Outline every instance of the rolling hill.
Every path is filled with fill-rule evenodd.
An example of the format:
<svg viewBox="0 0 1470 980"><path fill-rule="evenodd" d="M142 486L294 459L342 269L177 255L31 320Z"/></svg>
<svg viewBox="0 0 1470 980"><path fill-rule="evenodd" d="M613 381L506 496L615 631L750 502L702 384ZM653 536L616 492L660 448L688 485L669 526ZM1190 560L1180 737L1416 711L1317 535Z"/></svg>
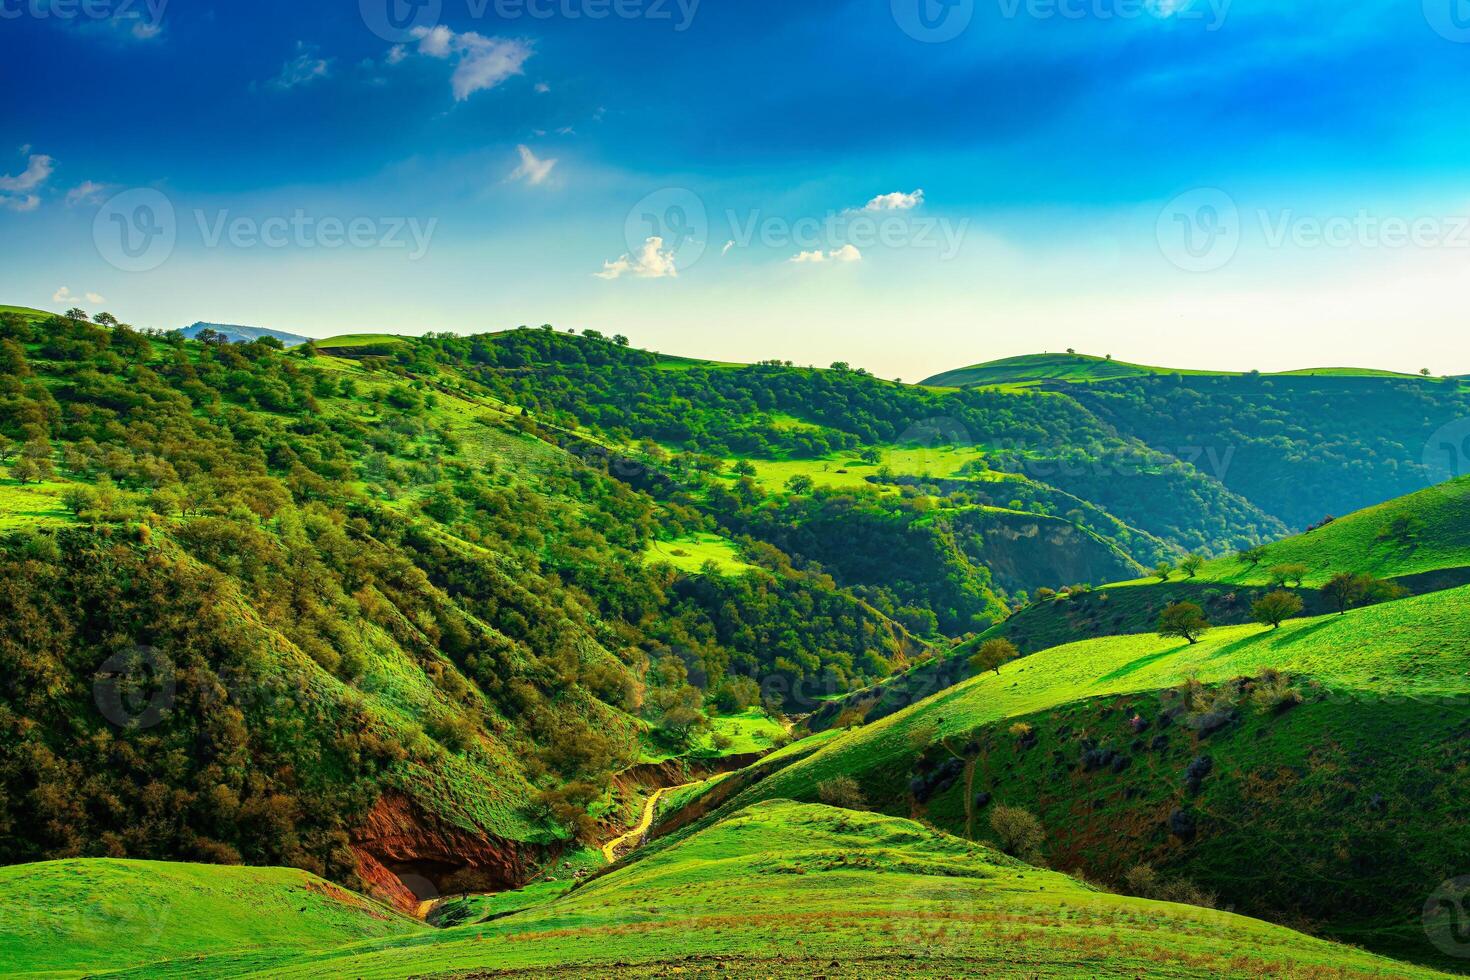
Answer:
<svg viewBox="0 0 1470 980"><path fill-rule="evenodd" d="M1244 372L1167 368L1117 361L1108 356L1065 353L1043 353L1005 358L944 372L919 382L923 386L944 387L1021 386L1042 383L1082 384L1152 376L1171 376L1246 377ZM1420 376L1374 369L1325 367L1259 374L1267 378L1313 377L1318 378L1376 378L1420 381L1429 380Z"/></svg>
<svg viewBox="0 0 1470 980"><path fill-rule="evenodd" d="M1453 800L1466 791L1469 681L1463 615L1470 589L1463 587L1328 616L1291 621L1275 632L1255 625L1215 629L1196 645L1149 635L1102 638L1055 647L954 686L909 708L830 740L820 750L743 788L717 814L768 799L818 799L821 785L839 776L855 780L867 801L885 813L919 814L955 834L987 837L986 808L1015 804L1038 812L1046 829L1048 859L1106 881L1119 881L1132 865L1147 863L1189 879L1244 912L1301 923L1376 948L1433 960L1418 920L1426 895L1470 858Z"/></svg>
<svg viewBox="0 0 1470 980"><path fill-rule="evenodd" d="M1405 912L1412 877L1439 874L1459 859L1460 719L1463 587L1336 616L1295 620L1268 637L1254 627L1217 630L1196 648L1136 635L1040 648L1121 625L1087 603L1157 600L1147 583L1093 590L1025 644L1033 656L852 733L825 733L783 748L789 719L908 671L931 653L1028 622L1041 587L1132 578L1158 560L1265 545L1271 561L1354 562L1388 575L1440 575L1461 562L1462 483L1285 540L1289 514L1427 478L1430 467L1405 462L1410 441L1468 411L1459 389L1390 379L1332 378L1331 385L1376 385L1360 406L1316 379L1125 377L1061 390L936 390L881 381L845 366L719 365L638 351L619 338L526 329L471 336L350 336L282 350L270 342L211 343L70 319L0 312L0 617L20 626L0 638L0 863L85 859L292 867L410 912L431 894L507 894L506 905L467 900L451 919L515 912L467 930L390 934L380 947L313 947L162 949L176 975L285 970L400 975L423 944L432 968L544 969L549 956L513 938L550 932L582 971L667 968L674 943L634 953L634 934L680 934L689 917L629 906L619 881L671 908L701 880L704 845L730 851L729 874L748 875L755 858L739 849L750 825L794 855L761 901L788 908L806 880L820 906L849 871L807 868L798 839L834 834L824 849L860 853L872 902L937 853L963 854L957 878L1008 879L1008 859L927 831L908 853L909 816L964 837L986 837L974 800L981 791L1044 816L1046 860L1116 885L1136 861L1219 892L1238 908L1416 957ZM1154 447L1150 427L1206 418L1202 403L1228 413L1242 449L1225 469ZM1125 716L1164 717L1178 700L1237 699L1229 723L1203 734L1183 723L1155 750L1115 735ZM761 962L776 975L806 971L823 956L854 958L853 972L892 965L855 959L884 923L858 915L817 953ZM654 810L672 831L629 863L562 894L601 865L600 848ZM1303 855L1251 878L1246 826L1262 826ZM1266 929L1306 961L1378 970L1380 962ZM826 785L840 776L885 818L773 803L843 796ZM1254 572L1221 560L1187 588L1245 592ZM1101 967L1191 969L1139 940ZM732 922L729 943L697 955L759 959L760 926ZM1221 760L1192 805L1177 773L1206 753ZM1200 947L1200 963L1229 974L1261 965L1222 962L1225 939ZM1301 695L1279 714L1255 710L1260 689ZM1325 799L1335 801L1326 834L1296 839ZM1016 753L1010 725L1030 724L1040 751ZM1169 836L1173 809L1194 814L1192 841ZM958 963L978 970L993 953L967 950ZM1109 762L1075 773L1084 755L1108 750ZM1275 452L1274 470L1251 461L1249 447ZM1329 907L1332 892L1352 895L1352 915ZM1374 861L1392 843L1401 855L1394 869ZM656 860L688 845L676 866Z"/></svg>
<svg viewBox="0 0 1470 980"><path fill-rule="evenodd" d="M384 915L385 922L296 883L249 886L238 874L233 892L247 908L228 928L261 927L261 933L224 937L215 929L176 947L172 959L132 946L132 919L102 922L71 961L79 971L115 977L247 976L388 978L480 975L553 977L707 975L782 977L936 977L968 974L1046 976L1195 976L1252 977L1270 974L1419 977L1434 974L1229 913L1112 895L908 820L778 800L753 806L673 846L615 868L572 892L488 921L417 933ZM200 887L182 894L167 892L168 878L135 883L140 905L183 923L214 924L216 894ZM55 952L26 950L22 963L55 964ZM302 915L272 916L283 897L304 906ZM324 916L345 926L338 935L323 935Z"/></svg>

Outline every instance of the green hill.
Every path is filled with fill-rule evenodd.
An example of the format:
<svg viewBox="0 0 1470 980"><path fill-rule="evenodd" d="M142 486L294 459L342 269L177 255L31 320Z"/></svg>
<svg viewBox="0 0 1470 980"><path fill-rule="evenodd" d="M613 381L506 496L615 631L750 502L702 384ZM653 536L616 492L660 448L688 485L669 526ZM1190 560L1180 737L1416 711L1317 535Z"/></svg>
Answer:
<svg viewBox="0 0 1470 980"><path fill-rule="evenodd" d="M325 949L293 957L285 950L216 952L203 943L197 954L148 967L147 976L240 976L377 978L494 975L653 977L671 974L783 977L933 977L963 975L1090 976L1197 976L1250 977L1273 974L1413 977L1430 973L1229 913L1109 895L1053 872L1031 868L992 849L934 832L910 820L782 801L756 805L670 847L621 867L568 894L488 922ZM74 962L92 968L85 954Z"/></svg>
<svg viewBox="0 0 1470 980"><path fill-rule="evenodd" d="M0 901L7 911L0 925L0 958L8 977L66 977L136 970L158 976L168 971L159 962L209 958L259 969L300 954L368 940L409 937L427 932L423 924L305 872L279 868L247 868L109 860L68 860L0 869Z"/></svg>
<svg viewBox="0 0 1470 980"><path fill-rule="evenodd" d="M1464 699L1470 691L1463 620L1468 587L1292 623L1275 632L1255 626L1216 629L1197 645L1150 636L1104 638L1051 649L944 691L912 707L840 737L735 796L727 809L774 798L818 799L818 786L838 776L854 777L868 801L885 812L920 813L951 832L988 837L984 808L994 804L1019 805L1041 813L1047 832L1046 856L1056 863L1113 882L1135 863L1156 863L1254 914L1315 924L1326 933L1421 958L1433 958L1418 920L1427 892L1470 860L1470 828L1454 801L1468 791ZM1194 759L1208 756L1212 774L1193 793L1185 777Z"/></svg>
<svg viewBox="0 0 1470 980"><path fill-rule="evenodd" d="M1169 369L1133 364L1095 356L1077 354L1047 353L1006 358L938 374L921 382L924 386L945 387L965 387L1003 385L1022 385L1040 382L1061 381L1075 383L1110 380L1152 374L1170 373Z"/></svg>
<svg viewBox="0 0 1470 980"><path fill-rule="evenodd" d="M961 387L1023 385L1045 382L1061 382L1075 384L1151 376L1189 376L1244 377L1244 372L1181 369L1135 364L1092 355L1064 353L1045 353L1004 358L946 372L925 379L921 385L937 387ZM1379 378L1422 381L1421 376L1381 370L1343 367L1339 368L1310 368L1263 374L1262 377Z"/></svg>

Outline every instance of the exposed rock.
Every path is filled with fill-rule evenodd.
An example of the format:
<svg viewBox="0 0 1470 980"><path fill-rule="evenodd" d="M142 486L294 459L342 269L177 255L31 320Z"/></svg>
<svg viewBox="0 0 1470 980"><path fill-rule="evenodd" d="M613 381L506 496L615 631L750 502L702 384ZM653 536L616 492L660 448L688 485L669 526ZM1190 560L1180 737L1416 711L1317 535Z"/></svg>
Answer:
<svg viewBox="0 0 1470 980"><path fill-rule="evenodd" d="M359 873L372 892L403 910L413 912L420 901L433 895L417 894L421 891L449 893L460 888L459 883L472 883L477 890L507 890L520 887L534 876L535 869L551 855L553 848L478 834L448 824L419 807L404 794L389 791L382 796L367 817L352 833L352 849L359 863Z"/></svg>

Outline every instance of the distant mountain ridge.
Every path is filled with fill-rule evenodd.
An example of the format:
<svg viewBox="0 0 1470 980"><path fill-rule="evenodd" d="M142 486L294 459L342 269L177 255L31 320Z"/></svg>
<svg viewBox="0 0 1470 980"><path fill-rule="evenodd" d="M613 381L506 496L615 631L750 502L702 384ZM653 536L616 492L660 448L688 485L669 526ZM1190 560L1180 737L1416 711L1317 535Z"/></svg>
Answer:
<svg viewBox="0 0 1470 980"><path fill-rule="evenodd" d="M278 339L288 348L303 345L312 338L273 329L240 325L212 323L200 321L180 330L181 334L190 339L196 339L201 332L208 329L225 336L232 343L249 342L264 337L272 337Z"/></svg>

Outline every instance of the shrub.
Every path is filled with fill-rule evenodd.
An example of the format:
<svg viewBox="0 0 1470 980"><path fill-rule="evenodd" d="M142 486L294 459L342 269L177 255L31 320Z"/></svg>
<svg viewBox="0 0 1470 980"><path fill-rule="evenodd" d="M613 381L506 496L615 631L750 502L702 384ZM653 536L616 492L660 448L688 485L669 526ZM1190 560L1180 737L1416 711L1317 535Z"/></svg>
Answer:
<svg viewBox="0 0 1470 980"><path fill-rule="evenodd" d="M1010 735L1018 739L1027 739L1033 734L1034 730L1030 724L1022 722L1016 722L1010 726L1008 730Z"/></svg>
<svg viewBox="0 0 1470 980"><path fill-rule="evenodd" d="M1133 896L1153 900L1193 905L1206 908L1216 908L1217 895L1202 890L1186 879L1178 877L1162 877L1150 864L1138 864L1130 868L1124 875L1123 884L1125 890Z"/></svg>
<svg viewBox="0 0 1470 980"><path fill-rule="evenodd" d="M1028 811L1019 807L997 806L990 813L990 824L999 841L1002 851L1030 863L1036 863L1040 857L1039 850L1045 839L1044 829L1039 819Z"/></svg>
<svg viewBox="0 0 1470 980"><path fill-rule="evenodd" d="M1257 682L1252 694L1252 701L1262 710L1268 712L1279 712L1288 710L1302 703L1304 699L1299 689L1291 686L1289 677L1273 669L1267 669Z"/></svg>
<svg viewBox="0 0 1470 980"><path fill-rule="evenodd" d="M867 810L868 806L865 798L857 782L849 776L838 776L819 783L817 787L818 796L823 803L831 806L854 810Z"/></svg>

